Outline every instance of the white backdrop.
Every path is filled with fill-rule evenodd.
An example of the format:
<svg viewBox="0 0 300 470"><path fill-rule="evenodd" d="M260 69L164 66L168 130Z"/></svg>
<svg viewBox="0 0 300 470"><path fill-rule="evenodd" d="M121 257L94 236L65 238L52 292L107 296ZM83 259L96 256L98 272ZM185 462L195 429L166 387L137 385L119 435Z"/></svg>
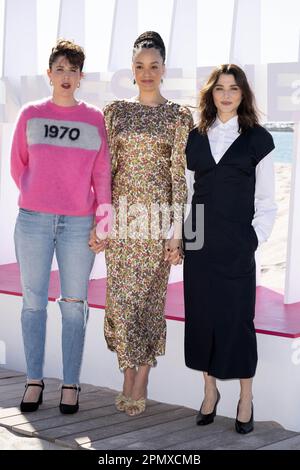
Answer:
<svg viewBox="0 0 300 470"><path fill-rule="evenodd" d="M2 71L0 83L0 264L15 262L12 233L17 210L17 191L9 175L9 151L13 124L20 108L25 102L50 95L50 88L45 73L49 54L57 36L73 39L85 47L86 55L86 76L78 96L102 108L105 104L113 99L133 96L135 92L130 68L132 45L138 34L147 29L154 29L161 33L167 45L167 75L162 89L164 96L184 104L196 105L199 88L213 66L221 62L234 62L244 67L255 91L259 107L264 114L264 120L300 121L300 53L299 28L300 2L296 0L285 0L283 8L282 0L216 0L209 2L205 0L117 0L0 0L0 66ZM293 182L291 196L285 299L287 303L300 301L300 218L296 216L300 211L300 166L299 125L296 132L293 168ZM99 256L95 269L98 278L106 275L103 257ZM171 280L179 279L182 272L178 269L173 272Z"/></svg>

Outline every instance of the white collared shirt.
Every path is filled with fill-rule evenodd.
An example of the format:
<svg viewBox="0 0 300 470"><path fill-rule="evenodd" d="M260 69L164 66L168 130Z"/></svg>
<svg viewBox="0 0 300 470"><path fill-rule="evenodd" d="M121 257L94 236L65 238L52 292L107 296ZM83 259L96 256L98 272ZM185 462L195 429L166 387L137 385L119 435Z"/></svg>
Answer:
<svg viewBox="0 0 300 470"><path fill-rule="evenodd" d="M273 157L272 155L274 151L272 151L257 164L256 169L255 198L255 211L252 223L255 230L260 244L267 240L271 233L274 224L277 211L277 206L275 200L275 181ZM238 116L235 116L223 124L218 117L214 123L208 131L208 137L212 154L217 164L227 150L236 139L240 135L238 131ZM188 188L188 203L190 205L194 191L193 187L194 183L194 172L188 170L186 175Z"/></svg>

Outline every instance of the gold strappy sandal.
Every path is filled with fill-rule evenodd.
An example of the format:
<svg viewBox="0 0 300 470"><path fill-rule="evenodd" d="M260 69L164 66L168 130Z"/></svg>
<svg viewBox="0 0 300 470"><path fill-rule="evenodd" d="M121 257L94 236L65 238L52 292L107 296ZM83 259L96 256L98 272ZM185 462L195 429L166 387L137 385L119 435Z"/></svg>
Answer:
<svg viewBox="0 0 300 470"><path fill-rule="evenodd" d="M129 401L130 401L130 398L125 396L122 392L120 392L115 399L115 405L118 411L125 411Z"/></svg>
<svg viewBox="0 0 300 470"><path fill-rule="evenodd" d="M137 400L134 400L130 398L127 402L127 403L125 407L126 414L129 416L135 416L140 414L144 412L146 408L146 398L143 397Z"/></svg>

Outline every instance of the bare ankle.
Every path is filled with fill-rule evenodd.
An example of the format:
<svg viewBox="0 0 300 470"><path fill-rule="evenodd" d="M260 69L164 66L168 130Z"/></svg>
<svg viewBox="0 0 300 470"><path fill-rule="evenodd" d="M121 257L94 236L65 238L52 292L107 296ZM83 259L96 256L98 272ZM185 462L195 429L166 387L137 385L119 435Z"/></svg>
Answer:
<svg viewBox="0 0 300 470"><path fill-rule="evenodd" d="M241 391L240 396L240 402L246 402L250 401L250 403L253 399L253 396L251 392L245 392L247 393L243 392L243 394Z"/></svg>
<svg viewBox="0 0 300 470"><path fill-rule="evenodd" d="M210 394L214 393L215 394L217 393L217 389L216 384L205 384L204 390L205 394Z"/></svg>

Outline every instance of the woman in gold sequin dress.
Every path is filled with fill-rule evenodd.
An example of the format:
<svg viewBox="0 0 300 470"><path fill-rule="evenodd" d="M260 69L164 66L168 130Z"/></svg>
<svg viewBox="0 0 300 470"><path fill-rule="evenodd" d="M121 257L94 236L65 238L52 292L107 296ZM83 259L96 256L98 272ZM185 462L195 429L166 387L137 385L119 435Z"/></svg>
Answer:
<svg viewBox="0 0 300 470"><path fill-rule="evenodd" d="M134 81L139 89L139 95L131 100L118 100L105 107L104 112L112 160L112 189L115 218L114 230L106 251L107 275L107 295L105 321L105 336L109 349L117 352L120 370L124 372L123 392L118 395L115 406L121 411L126 411L128 415L136 415L145 410L147 385L150 368L156 365L156 357L165 354L166 324L164 316L164 310L170 265L181 263L181 220L174 221L174 234L171 240L165 240L161 233L157 236L151 232L152 224L156 217L141 219L141 214L150 213L154 204L163 205L186 204L185 159L185 147L189 131L192 126L192 118L189 110L164 98L160 93L160 85L165 68L165 46L160 36L153 32L145 32L135 41L133 52L133 67ZM138 229L136 225L137 218L141 222ZM127 209L124 216L124 209L127 204Z"/></svg>

